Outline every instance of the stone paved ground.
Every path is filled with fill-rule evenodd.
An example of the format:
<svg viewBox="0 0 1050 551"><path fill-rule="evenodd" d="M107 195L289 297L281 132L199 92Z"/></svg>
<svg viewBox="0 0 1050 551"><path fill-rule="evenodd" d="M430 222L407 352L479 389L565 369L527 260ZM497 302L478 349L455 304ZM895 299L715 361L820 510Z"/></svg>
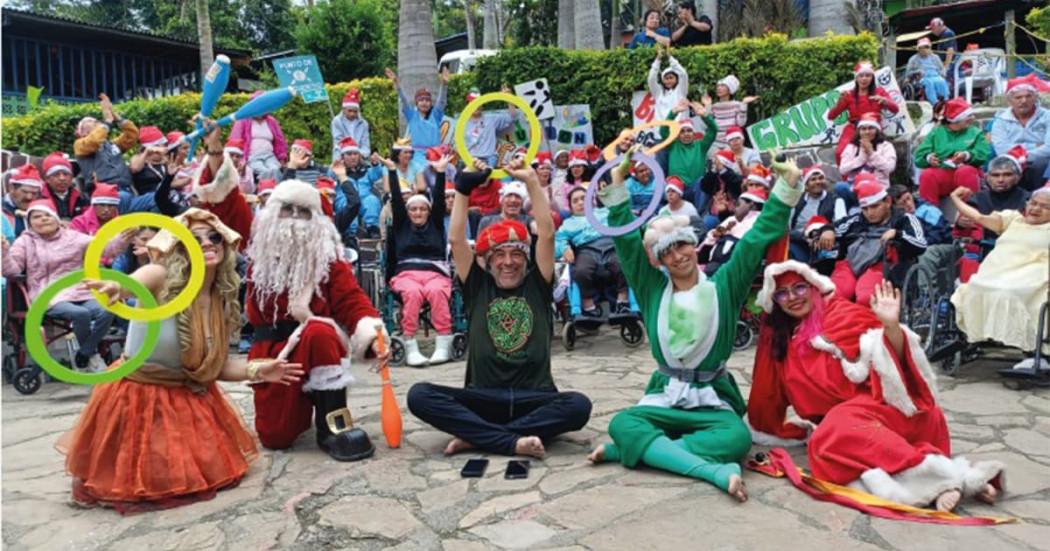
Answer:
<svg viewBox="0 0 1050 551"><path fill-rule="evenodd" d="M528 480L508 481L501 477L506 458L494 457L483 479L461 480L459 470L468 456L445 458L440 453L448 437L422 425L406 412L404 444L398 450L387 449L380 432L378 375L361 373L351 401L355 416L377 444L377 456L361 463L337 464L314 447L312 432L303 436L291 452L264 452L239 487L220 493L214 500L167 511L123 518L110 510L76 510L67 504L70 483L52 443L73 423L90 389L49 382L36 396L21 397L8 384L3 387L2 421L3 543L9 549L191 550L196 549L427 549L468 550L497 548L580 549L929 549L1050 549L1050 392L1005 390L989 365L968 365L958 379L941 378L942 402L949 418L955 451L977 458L997 458L1008 464L1010 492L998 509L965 504L964 513L1013 514L1023 523L992 528L947 527L873 519L844 508L813 501L784 482L752 473L744 475L753 499L740 506L709 485L649 470L630 471L613 463L592 468L584 459L587 451L603 440L611 415L636 401L653 366L647 346L630 352L611 334L583 339L573 353L565 353L556 340L555 377L561 388L583 390L594 399L594 415L586 428L552 443L547 460L535 461ZM458 363L424 370L394 369L393 378L401 402L411 383L424 380L461 385L465 365ZM746 394L751 355L745 352L730 363ZM240 385L225 386L249 418L252 410L250 390Z"/></svg>

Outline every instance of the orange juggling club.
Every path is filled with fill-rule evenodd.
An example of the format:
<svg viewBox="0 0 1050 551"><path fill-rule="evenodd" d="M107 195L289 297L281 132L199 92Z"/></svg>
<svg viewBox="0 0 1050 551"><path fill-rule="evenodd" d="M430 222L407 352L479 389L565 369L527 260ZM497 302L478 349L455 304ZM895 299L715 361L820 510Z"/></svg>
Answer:
<svg viewBox="0 0 1050 551"><path fill-rule="evenodd" d="M403 423L400 410L396 400L390 379L388 360L382 359L379 368L382 382L381 417L381 426L387 443L390 448L396 448L400 446L403 427ZM376 325L377 336L376 340L380 357L386 356L387 351L387 345L382 325Z"/></svg>

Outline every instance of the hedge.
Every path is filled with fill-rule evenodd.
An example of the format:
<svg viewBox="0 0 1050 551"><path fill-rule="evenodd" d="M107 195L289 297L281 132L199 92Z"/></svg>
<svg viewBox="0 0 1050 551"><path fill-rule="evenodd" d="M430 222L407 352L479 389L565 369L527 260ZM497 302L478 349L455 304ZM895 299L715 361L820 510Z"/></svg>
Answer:
<svg viewBox="0 0 1050 551"><path fill-rule="evenodd" d="M743 84L738 96L757 95L762 98L750 106L751 123L851 79L854 63L860 59L877 59L877 43L873 35L844 35L789 41L785 35L773 34L760 38L743 38L716 45L676 49L672 52L690 74L690 96L696 98L706 91L713 94L714 82L732 72ZM655 54L653 49L598 51L582 51L535 47L503 50L499 55L481 59L473 73L453 77L450 83L448 113L457 113L464 107L466 93L473 85L485 92L540 77L547 78L557 104L587 103L591 108L596 142L606 143L631 124L630 98L633 91L645 89L648 69ZM83 115L98 115L97 104L49 106L28 115L4 120L3 146L39 156L54 150L71 151L75 124ZM372 78L327 86L333 109L337 111L344 92L353 85L362 91L362 113L371 125L373 150L386 151L397 133L397 97L390 82L380 78ZM134 100L120 104L117 111L132 120L157 125L166 130L189 128L187 122L199 106L199 94L189 94L155 100ZM323 103L304 105L299 99L276 113L288 138L310 137L319 156L330 148L329 115ZM227 114L248 99L245 94L226 94L215 113Z"/></svg>

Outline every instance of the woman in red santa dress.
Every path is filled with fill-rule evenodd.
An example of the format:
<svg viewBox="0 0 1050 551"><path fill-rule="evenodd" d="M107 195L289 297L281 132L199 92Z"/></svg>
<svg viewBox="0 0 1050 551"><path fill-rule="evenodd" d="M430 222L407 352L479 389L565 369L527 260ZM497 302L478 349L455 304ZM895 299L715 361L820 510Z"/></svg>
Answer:
<svg viewBox="0 0 1050 551"><path fill-rule="evenodd" d="M952 457L946 420L936 401L935 377L915 333L899 323L900 295L887 281L878 286L868 308L834 296L834 283L808 266L793 260L767 266L757 303L768 313L766 335L757 354L748 411L755 444L799 444L806 435L806 429L785 421L786 409L790 404L801 419L817 424L808 441L809 467L817 478L841 485L847 485L889 500L913 506L935 505L938 510L951 511L962 497L973 497L992 504L1001 491L1003 464L997 461L970 462L963 457Z"/></svg>

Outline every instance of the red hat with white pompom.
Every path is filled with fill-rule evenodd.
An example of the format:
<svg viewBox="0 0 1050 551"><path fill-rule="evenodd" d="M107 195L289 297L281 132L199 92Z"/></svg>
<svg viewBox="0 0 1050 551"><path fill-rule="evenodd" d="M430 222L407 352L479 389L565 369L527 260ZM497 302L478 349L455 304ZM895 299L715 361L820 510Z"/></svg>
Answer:
<svg viewBox="0 0 1050 551"><path fill-rule="evenodd" d="M342 100L342 108L347 109L360 110L360 94L358 90L352 88L347 91Z"/></svg>
<svg viewBox="0 0 1050 551"><path fill-rule="evenodd" d="M738 126L731 126L726 130L725 139L727 142L736 139L744 139L744 133L742 128Z"/></svg>

